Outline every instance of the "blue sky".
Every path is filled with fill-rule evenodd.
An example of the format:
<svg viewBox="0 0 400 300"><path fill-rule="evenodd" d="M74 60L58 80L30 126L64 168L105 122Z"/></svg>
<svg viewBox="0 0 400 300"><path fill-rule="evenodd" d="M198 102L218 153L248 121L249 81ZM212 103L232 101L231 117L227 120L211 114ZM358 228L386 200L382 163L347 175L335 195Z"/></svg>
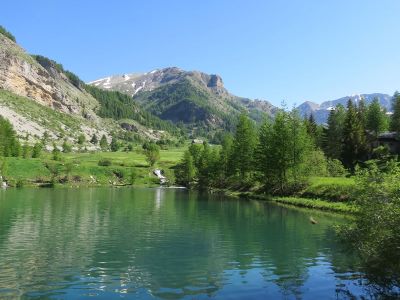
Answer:
<svg viewBox="0 0 400 300"><path fill-rule="evenodd" d="M278 106L283 99L290 105L308 100L319 102L357 93L383 92L391 94L400 87L400 17L400 0L309 1L225 0L183 0L101 1L7 0L1 2L0 23L15 35L18 41L28 52L47 56L58 61L86 81L97 79L108 75L149 71L160 67L175 66L188 70L197 70L221 75L227 88L236 95L269 100Z"/></svg>

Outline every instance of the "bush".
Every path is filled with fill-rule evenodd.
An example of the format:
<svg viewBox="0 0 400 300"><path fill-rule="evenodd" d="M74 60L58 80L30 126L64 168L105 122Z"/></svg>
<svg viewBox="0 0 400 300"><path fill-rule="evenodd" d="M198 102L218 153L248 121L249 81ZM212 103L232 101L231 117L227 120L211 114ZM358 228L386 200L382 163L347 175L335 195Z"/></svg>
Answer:
<svg viewBox="0 0 400 300"><path fill-rule="evenodd" d="M112 165L112 161L109 159L103 158L99 160L98 163L99 166L110 166Z"/></svg>
<svg viewBox="0 0 400 300"><path fill-rule="evenodd" d="M327 163L327 167L329 175L333 177L341 177L346 175L347 173L346 169L345 168L341 162L337 159L328 159Z"/></svg>
<svg viewBox="0 0 400 300"><path fill-rule="evenodd" d="M18 179L20 180L17 180L16 184L16 188L20 188L24 187L25 183L22 179Z"/></svg>
<svg viewBox="0 0 400 300"><path fill-rule="evenodd" d="M388 172L382 172L376 164L369 165L369 168L358 171L357 178L359 211L351 225L347 224L341 227L339 232L344 241L352 250L356 249L362 261L365 271L371 282L391 288L395 286L400 286L400 202L400 167L397 163L388 162Z"/></svg>
<svg viewBox="0 0 400 300"><path fill-rule="evenodd" d="M15 35L13 35L2 26L0 24L0 33L2 34L14 42L16 42L16 38L13 36Z"/></svg>

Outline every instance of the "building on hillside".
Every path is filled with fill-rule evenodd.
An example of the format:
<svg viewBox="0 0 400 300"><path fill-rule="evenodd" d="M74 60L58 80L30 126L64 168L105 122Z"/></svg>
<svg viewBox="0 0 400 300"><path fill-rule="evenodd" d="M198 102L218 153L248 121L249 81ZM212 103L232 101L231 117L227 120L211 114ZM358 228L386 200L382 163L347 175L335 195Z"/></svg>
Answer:
<svg viewBox="0 0 400 300"><path fill-rule="evenodd" d="M391 154L395 154L400 155L400 134L396 132L385 132L380 134L379 134L378 138L372 143L373 148L375 148L379 146L386 146Z"/></svg>

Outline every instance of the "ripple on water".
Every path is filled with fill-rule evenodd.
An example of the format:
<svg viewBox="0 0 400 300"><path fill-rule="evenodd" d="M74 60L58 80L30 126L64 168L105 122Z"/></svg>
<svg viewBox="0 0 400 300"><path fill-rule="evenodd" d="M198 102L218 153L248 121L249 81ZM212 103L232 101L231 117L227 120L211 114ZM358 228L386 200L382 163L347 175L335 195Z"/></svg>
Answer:
<svg viewBox="0 0 400 300"><path fill-rule="evenodd" d="M94 297L102 299L134 298L193 299L215 298L219 299L304 298L335 298L337 289L350 291L353 295L360 296L364 293L359 282L363 275L357 272L344 255L337 251L329 226L344 221L338 217L319 217L320 222L317 227L310 225L308 212L258 202L218 199L183 190L135 189L100 189L10 190L0 194L0 298L17 297L68 299Z"/></svg>

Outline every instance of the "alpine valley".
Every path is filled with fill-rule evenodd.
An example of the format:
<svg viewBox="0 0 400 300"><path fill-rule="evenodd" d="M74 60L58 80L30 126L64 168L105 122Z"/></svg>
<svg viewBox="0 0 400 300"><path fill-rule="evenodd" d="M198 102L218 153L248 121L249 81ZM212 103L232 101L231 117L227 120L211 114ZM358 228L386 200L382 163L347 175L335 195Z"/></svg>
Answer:
<svg viewBox="0 0 400 300"><path fill-rule="evenodd" d="M73 73L64 69L62 65L41 55L30 55L17 44L14 39L0 33L0 114L11 122L19 136L33 142L45 134L57 144L65 140L76 140L78 134L84 134L88 141L92 135L106 136L109 141L114 134L122 139L139 140L178 140L188 136L192 138L200 137L218 141L216 137L222 131L233 131L239 115L243 112L248 113L249 117L258 123L267 118L272 118L279 109L266 100L254 100L233 95L224 86L222 77L215 75L211 75L198 71L186 71L176 67L158 69L145 73L134 73L111 76L93 81L86 84ZM363 97L369 104L376 96L382 106L390 112L391 104L391 96L384 94L361 94L328 101L318 104L307 101L297 107L301 115L306 116L313 114L318 124L326 122L329 111L338 104L344 105L349 98L356 102Z"/></svg>

